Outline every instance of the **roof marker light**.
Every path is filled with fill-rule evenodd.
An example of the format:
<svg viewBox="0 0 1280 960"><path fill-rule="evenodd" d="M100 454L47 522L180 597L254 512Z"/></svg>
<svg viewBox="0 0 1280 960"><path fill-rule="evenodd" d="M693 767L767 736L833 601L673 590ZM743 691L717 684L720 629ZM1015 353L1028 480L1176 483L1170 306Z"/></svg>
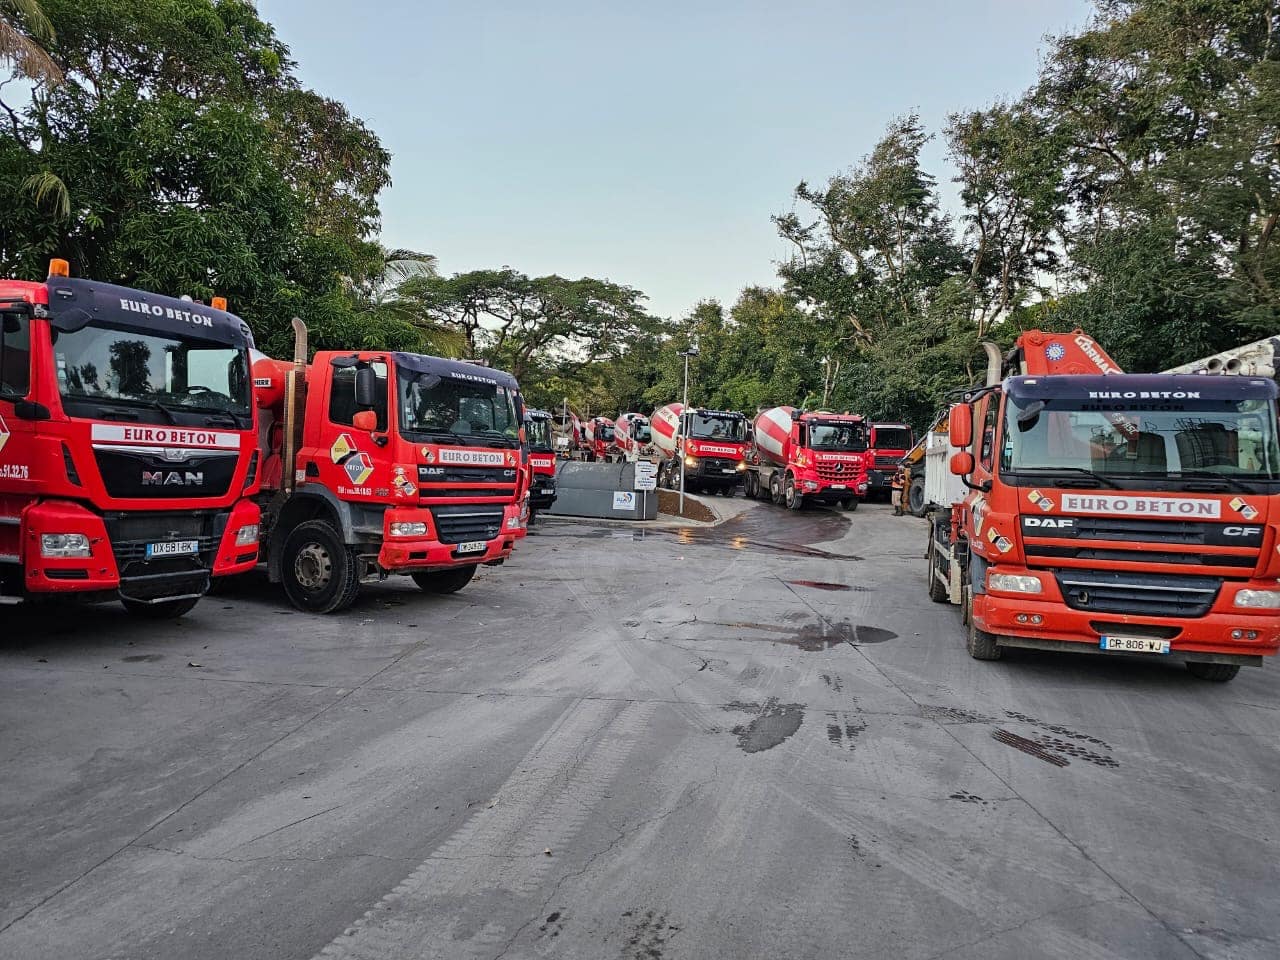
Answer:
<svg viewBox="0 0 1280 960"><path fill-rule="evenodd" d="M70 274L70 266L67 260L59 258L50 259L48 277L60 277L69 278Z"/></svg>
<svg viewBox="0 0 1280 960"><path fill-rule="evenodd" d="M216 296L211 299L210 305L214 309L223 311L227 311L227 299L224 297Z"/></svg>

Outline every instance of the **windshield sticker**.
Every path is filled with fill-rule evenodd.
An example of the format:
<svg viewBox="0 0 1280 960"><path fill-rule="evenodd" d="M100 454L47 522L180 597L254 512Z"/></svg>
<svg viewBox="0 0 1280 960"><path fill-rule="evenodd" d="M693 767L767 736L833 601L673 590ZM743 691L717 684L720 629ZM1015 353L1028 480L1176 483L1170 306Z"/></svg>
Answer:
<svg viewBox="0 0 1280 960"><path fill-rule="evenodd" d="M352 454L356 452L356 447L353 440L349 434L343 433L336 439L331 447L330 453L332 462L336 465L340 463Z"/></svg>
<svg viewBox="0 0 1280 960"><path fill-rule="evenodd" d="M1221 517L1221 505L1219 501L1196 498L1173 498L1146 496L1131 496L1062 494L1062 511L1069 513L1105 513L1123 515L1144 515L1190 517L1212 519Z"/></svg>
<svg viewBox="0 0 1280 960"><path fill-rule="evenodd" d="M1258 512L1255 508L1240 497L1235 497L1228 504L1232 509L1240 513L1247 520L1251 520L1258 516Z"/></svg>

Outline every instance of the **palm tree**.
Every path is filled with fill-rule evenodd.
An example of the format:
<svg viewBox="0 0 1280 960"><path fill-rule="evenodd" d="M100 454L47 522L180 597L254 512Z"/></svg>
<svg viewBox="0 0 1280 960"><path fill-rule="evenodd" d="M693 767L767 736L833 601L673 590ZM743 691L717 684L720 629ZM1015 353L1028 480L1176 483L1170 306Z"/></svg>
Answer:
<svg viewBox="0 0 1280 960"><path fill-rule="evenodd" d="M0 0L0 65L9 67L30 80L57 84L63 81L63 72L42 45L55 37L52 25L43 11L38 0Z"/></svg>
<svg viewBox="0 0 1280 960"><path fill-rule="evenodd" d="M466 341L461 331L438 322L427 312L421 298L414 296L414 288L437 276L437 258L433 255L405 249L382 249L381 272L351 286L357 313L372 321L403 323L413 327L421 339L421 349L445 356L460 356L464 352Z"/></svg>

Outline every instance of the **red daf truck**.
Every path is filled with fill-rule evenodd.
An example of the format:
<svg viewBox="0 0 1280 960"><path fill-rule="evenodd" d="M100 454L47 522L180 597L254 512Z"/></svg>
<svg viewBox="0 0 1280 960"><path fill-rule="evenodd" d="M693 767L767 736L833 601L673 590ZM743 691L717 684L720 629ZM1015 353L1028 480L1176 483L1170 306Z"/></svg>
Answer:
<svg viewBox="0 0 1280 960"><path fill-rule="evenodd" d="M253 501L258 463L256 421L249 376L250 329L218 299L213 306L69 276L67 261L53 260L47 282L0 281L0 603L39 599L96 602L119 599L132 614L172 618L188 612L208 589L211 577L249 571L257 561L259 510Z"/></svg>
<svg viewBox="0 0 1280 960"><path fill-rule="evenodd" d="M741 413L700 408L685 409L679 402L658 408L649 419L651 439L659 458L659 484L670 489L680 489L682 473L685 491L708 491L726 496L734 494L746 471L747 421Z"/></svg>
<svg viewBox="0 0 1280 960"><path fill-rule="evenodd" d="M254 364L254 382L263 416L262 548L271 582L281 582L290 601L301 610L322 613L338 612L354 602L361 580L407 574L427 593L452 593L469 583L480 564L499 565L510 555L514 542L525 534L526 471L521 462L522 401L516 381L507 373L459 361L406 353L375 351L318 351L308 365L305 327L295 320L295 357L292 364L263 358Z"/></svg>
<svg viewBox="0 0 1280 960"><path fill-rule="evenodd" d="M1005 647L1161 656L1185 661L1192 675L1212 681L1230 681L1242 665L1258 665L1280 647L1280 446L1277 442L1277 386L1267 375L1126 374L1087 334L1028 331L1005 358L989 343L987 382L950 410L948 432L927 456L947 457L950 467L925 472L929 499L942 507L932 512L928 581L931 600L961 604L968 629L967 650L976 659L997 660ZM961 485L950 493L937 491L937 476L955 476Z"/></svg>
<svg viewBox="0 0 1280 960"><path fill-rule="evenodd" d="M894 486L894 480L902 459L916 445L911 427L903 423L874 422L869 425L868 448L866 452L868 496L891 496Z"/></svg>
<svg viewBox="0 0 1280 960"><path fill-rule="evenodd" d="M791 407L776 407L759 413L753 425L753 444L747 454L746 496L754 498L765 497L792 510L800 510L805 503L839 504L852 512L867 495L867 427L864 418L858 415L798 411Z"/></svg>
<svg viewBox="0 0 1280 960"><path fill-rule="evenodd" d="M549 509L557 498L556 459L552 427L554 419L550 413L536 409L528 409L525 414L527 457L529 475L526 483L529 493L528 521L533 524L538 511Z"/></svg>

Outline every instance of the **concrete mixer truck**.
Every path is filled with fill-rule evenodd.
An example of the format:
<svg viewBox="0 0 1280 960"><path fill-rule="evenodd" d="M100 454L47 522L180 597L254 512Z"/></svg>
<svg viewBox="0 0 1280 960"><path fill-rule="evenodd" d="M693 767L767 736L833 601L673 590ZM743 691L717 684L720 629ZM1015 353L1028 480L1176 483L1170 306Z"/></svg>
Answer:
<svg viewBox="0 0 1280 960"><path fill-rule="evenodd" d="M616 419L614 431L614 443L625 461L632 462L650 457L654 454L650 420L640 413L623 413Z"/></svg>
<svg viewBox="0 0 1280 960"><path fill-rule="evenodd" d="M696 492L705 490L732 497L747 468L744 459L747 446L747 420L740 412L686 408L681 403L671 403L656 410L650 419L651 433L655 450L660 458L658 483L670 489L679 489L683 472L685 490Z"/></svg>
<svg viewBox="0 0 1280 960"><path fill-rule="evenodd" d="M556 459L552 427L554 419L549 412L530 408L525 415L526 444L528 449L527 463L529 474L526 482L529 492L529 522L533 523L538 511L550 508L557 496L556 479Z"/></svg>
<svg viewBox="0 0 1280 960"><path fill-rule="evenodd" d="M262 550L271 582L281 582L288 599L301 610L320 613L338 612L353 603L363 579L407 574L427 593L453 593L469 583L479 564L501 565L525 531L524 504L526 476L519 437L524 410L517 382L507 373L454 360L386 351L319 351L308 365L305 326L296 319L293 363L261 358L253 365L254 386L262 415Z"/></svg>
<svg viewBox="0 0 1280 960"><path fill-rule="evenodd" d="M585 445L585 459L589 461L608 461L616 451L614 439L615 435L615 426L612 419L605 417L595 417L586 421L584 425Z"/></svg>
<svg viewBox="0 0 1280 960"><path fill-rule="evenodd" d="M798 411L791 407L776 407L761 412L754 421L752 445L747 455L746 495L754 498L765 497L792 510L799 510L805 503L840 504L847 510L855 510L868 493L867 462L868 434L865 419L858 415Z"/></svg>

